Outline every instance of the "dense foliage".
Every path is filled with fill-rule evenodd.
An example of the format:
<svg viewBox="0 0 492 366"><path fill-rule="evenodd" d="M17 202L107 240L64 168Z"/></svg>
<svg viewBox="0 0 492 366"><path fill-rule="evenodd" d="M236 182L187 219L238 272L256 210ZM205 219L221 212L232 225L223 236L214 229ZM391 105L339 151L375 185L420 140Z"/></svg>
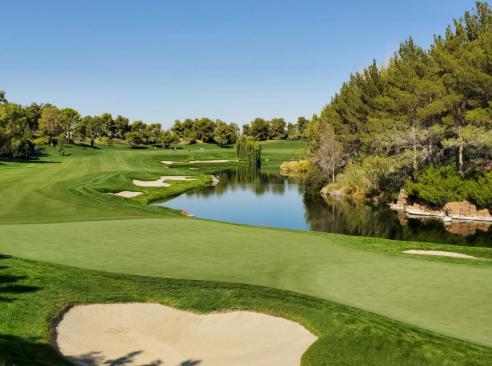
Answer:
<svg viewBox="0 0 492 366"><path fill-rule="evenodd" d="M220 120L213 120L206 118L200 118L198 119L185 119L184 121L176 120L171 130L178 138L189 143L195 143L197 140L205 143L216 143L221 146L234 144L239 134L239 127L233 123L228 124Z"/></svg>
<svg viewBox="0 0 492 366"><path fill-rule="evenodd" d="M418 182L407 182L407 188L410 195L418 198L422 201L430 205L440 207L444 206L447 202L467 200L472 202L479 206L486 207L492 207L492 172L480 173L475 173L470 176L463 176L459 174L453 166L444 166L440 167L430 166L421 175Z"/></svg>
<svg viewBox="0 0 492 366"><path fill-rule="evenodd" d="M160 123L148 123L138 120L131 123L127 117L119 115L114 118L111 113L81 116L79 112L72 108L59 108L50 104L33 104L26 106L8 102L4 91L0 90L0 158L28 159L36 152L35 145L57 146L59 154L64 155L65 143L89 144L92 148L97 143L110 145L115 141L122 142L126 141L130 146L136 148L146 145L167 148L177 142L192 144L199 142L212 143L222 146L234 144L240 135L256 141L273 140L308 140L310 121L303 117L299 117L297 123L286 123L283 118L275 118L268 120L257 118L252 122L243 126L242 134L237 124L204 118L177 120L169 130L164 130Z"/></svg>
<svg viewBox="0 0 492 366"><path fill-rule="evenodd" d="M111 144L114 139L125 140L132 146L145 144L166 147L179 140L171 131L164 131L160 123L146 124L141 121L136 121L130 124L128 118L119 115L115 118L109 113L104 113L98 116L81 116L78 111L71 108L59 108L50 104L33 104L26 106L8 102L3 91L0 91L0 157L24 159L31 157L35 151L34 146L46 144L57 147L60 154L64 153L64 142L88 143L91 147L97 142Z"/></svg>
<svg viewBox="0 0 492 366"><path fill-rule="evenodd" d="M367 195L400 190L409 175L413 182L419 182L421 173L428 166L454 165L461 178L484 170L492 158L492 10L486 2L477 2L474 12L466 12L463 18L454 21L454 25L447 28L444 36L436 36L429 50L425 50L416 45L411 38L401 44L397 52L386 64L379 66L374 62L361 72L352 75L312 125L313 132L308 136L311 158L325 177L344 186L349 191L362 192ZM427 201L443 202L438 198L425 197ZM416 190L418 196L422 190Z"/></svg>
<svg viewBox="0 0 492 366"><path fill-rule="evenodd" d="M243 135L250 137L258 141L273 140L282 140L286 139L293 140L303 140L307 139L307 129L309 122L306 118L301 116L298 119L296 123L286 123L283 118L274 118L270 120L266 120L262 118L255 118L251 123L243 125Z"/></svg>

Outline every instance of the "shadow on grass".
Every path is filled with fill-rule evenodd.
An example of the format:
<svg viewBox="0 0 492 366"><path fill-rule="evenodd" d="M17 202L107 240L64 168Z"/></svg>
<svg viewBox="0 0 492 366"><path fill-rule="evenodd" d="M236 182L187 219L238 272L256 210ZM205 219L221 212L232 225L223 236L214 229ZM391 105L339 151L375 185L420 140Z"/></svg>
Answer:
<svg viewBox="0 0 492 366"><path fill-rule="evenodd" d="M48 344L44 343L39 343L32 340L4 334L0 334L0 365L5 366L21 366L26 365L39 366L67 366L71 365L68 361L63 358L55 349Z"/></svg>
<svg viewBox="0 0 492 366"><path fill-rule="evenodd" d="M57 161L52 161L40 160L40 156L38 155L39 156L35 156L28 159L4 159L3 162L11 162L27 164L28 163L33 164L58 164L61 162Z"/></svg>
<svg viewBox="0 0 492 366"><path fill-rule="evenodd" d="M76 146L98 150L101 148L96 145L92 146L90 144L81 142L78 142L73 144L75 146ZM71 146L66 146L67 148L71 148Z"/></svg>
<svg viewBox="0 0 492 366"><path fill-rule="evenodd" d="M38 291L40 289L39 287L20 284L16 283L18 282L27 279L27 276L23 276L6 274L0 274L0 302L13 302L16 298L11 295L16 295ZM0 266L0 270L5 270L10 267L2 265ZM0 255L0 260L6 259L10 256Z"/></svg>

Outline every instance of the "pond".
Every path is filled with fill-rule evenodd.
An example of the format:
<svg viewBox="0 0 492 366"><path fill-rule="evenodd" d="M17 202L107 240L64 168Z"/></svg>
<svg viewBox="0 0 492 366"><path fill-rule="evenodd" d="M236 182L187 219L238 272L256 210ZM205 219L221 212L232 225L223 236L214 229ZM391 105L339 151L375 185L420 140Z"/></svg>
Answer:
<svg viewBox="0 0 492 366"><path fill-rule="evenodd" d="M356 202L346 199L324 199L318 194L309 194L305 192L299 179L294 177L286 177L274 172L253 172L243 168L223 171L215 174L220 180L217 185L186 193L158 205L186 211L197 217L216 220L250 225L299 230L307 230L404 240L492 247L492 230L489 225L469 222L455 223L446 226L441 221L410 219L389 209L386 204L372 204L365 202Z"/></svg>

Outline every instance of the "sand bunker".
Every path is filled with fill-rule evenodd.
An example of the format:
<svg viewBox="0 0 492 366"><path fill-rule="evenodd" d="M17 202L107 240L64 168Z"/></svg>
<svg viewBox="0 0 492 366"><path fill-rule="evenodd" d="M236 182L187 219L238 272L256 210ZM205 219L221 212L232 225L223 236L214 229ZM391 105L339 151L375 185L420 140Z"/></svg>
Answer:
<svg viewBox="0 0 492 366"><path fill-rule="evenodd" d="M196 179L188 177L189 176L163 176L158 179L153 181L145 181L134 179L132 181L133 184L137 186L146 187L169 187L170 185L169 183L165 183L165 181L189 181L196 180Z"/></svg>
<svg viewBox="0 0 492 366"><path fill-rule="evenodd" d="M96 305L77 306L69 310L57 326L56 345L62 354L76 365L106 365L121 359L125 359L125 365L157 365L178 366L189 365L212 366L269 366L273 365L298 366L302 355L317 338L311 333L299 324L285 319L252 312L240 311L200 315L156 304L94 304Z"/></svg>
<svg viewBox="0 0 492 366"><path fill-rule="evenodd" d="M188 164L211 163L219 163L234 162L238 162L238 160L193 160L191 161L162 161L160 162L167 165L178 164L183 164L190 163Z"/></svg>
<svg viewBox="0 0 492 366"><path fill-rule="evenodd" d="M132 181L133 184L137 186L144 187L168 187L171 185L167 183L166 183L160 178L154 181L145 181L134 179Z"/></svg>
<svg viewBox="0 0 492 366"><path fill-rule="evenodd" d="M136 197L143 194L143 192L129 191L120 191L122 192L112 193L109 194L113 195L127 198L131 198Z"/></svg>
<svg viewBox="0 0 492 366"><path fill-rule="evenodd" d="M191 164L202 163L219 163L234 162L238 162L238 160L193 160L188 162Z"/></svg>
<svg viewBox="0 0 492 366"><path fill-rule="evenodd" d="M455 252L442 251L432 250L407 250L402 253L411 254L425 255L442 256L460 258L474 259L478 259L477 257Z"/></svg>
<svg viewBox="0 0 492 366"><path fill-rule="evenodd" d="M197 180L196 178L192 178L188 176L163 176L160 178L164 181L168 180L171 181L192 181Z"/></svg>

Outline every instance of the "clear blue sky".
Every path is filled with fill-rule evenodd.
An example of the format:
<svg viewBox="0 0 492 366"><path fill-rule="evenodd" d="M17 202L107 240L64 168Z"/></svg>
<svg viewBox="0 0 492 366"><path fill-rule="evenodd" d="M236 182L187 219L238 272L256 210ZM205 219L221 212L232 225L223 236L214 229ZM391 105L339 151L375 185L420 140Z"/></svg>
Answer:
<svg viewBox="0 0 492 366"><path fill-rule="evenodd" d="M360 70L374 59L383 63L406 37L411 36L421 45L427 48L435 34L442 34L453 17L458 17L474 6L474 0L383 0L379 1L347 0L342 1L236 0L117 0L43 0L0 0L0 89L6 89L8 99L19 103L48 102L64 107L71 106L86 114L109 112L148 122L160 122L168 126L176 119L206 116L242 124L258 116L268 118L279 116L294 121L299 114L309 116L320 111L351 73Z"/></svg>

